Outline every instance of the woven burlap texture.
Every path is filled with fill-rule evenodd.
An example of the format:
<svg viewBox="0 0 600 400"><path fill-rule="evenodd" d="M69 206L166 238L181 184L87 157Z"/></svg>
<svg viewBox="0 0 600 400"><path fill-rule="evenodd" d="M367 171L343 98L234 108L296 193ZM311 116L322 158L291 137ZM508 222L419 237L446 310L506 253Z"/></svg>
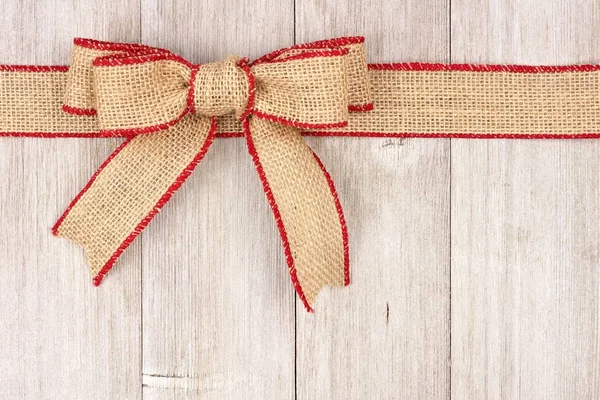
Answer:
<svg viewBox="0 0 600 400"><path fill-rule="evenodd" d="M57 232L58 236L68 238L85 249L91 274L96 278L105 266L130 235L139 233L139 224L157 205L163 196L171 194L169 189L178 178L190 165L205 146L210 137L211 118L188 116L171 128L149 135L139 135L129 141L111 160L96 177L83 196L80 197L61 223ZM192 129L194 134L190 135Z"/></svg>
<svg viewBox="0 0 600 400"><path fill-rule="evenodd" d="M73 104L93 104L97 112L99 127L107 132L136 129L151 129L162 124L175 122L187 112L194 112L208 116L221 116L229 113L238 117L246 110L251 90L255 93L251 110L274 119L283 119L304 125L317 126L344 123L348 118L349 93L348 89L347 64L350 54L348 49L320 49L316 52L305 49L295 49L284 52L277 57L251 66L250 70L254 80L251 84L245 72L238 66L239 58L233 57L221 62L210 63L197 67L165 51L151 48L147 54L136 50L132 53L117 53L75 46L73 61L75 67L70 75L79 75L68 79L67 90L75 90L65 96L69 106L77 107ZM352 81L355 88L366 87L364 71L359 70L355 60L352 64ZM352 57L363 57L363 54L354 50ZM357 94L364 98L365 88ZM155 57L152 62L148 62L148 57ZM363 85L358 84L358 79L363 79ZM86 89L85 80L89 81Z"/></svg>
<svg viewBox="0 0 600 400"><path fill-rule="evenodd" d="M242 69L238 67L241 61L239 57L232 56L223 61L202 65L198 70L193 81L194 89L194 107L196 113L207 116L218 116L231 115L238 119L246 109L250 93L250 87L247 76Z"/></svg>
<svg viewBox="0 0 600 400"><path fill-rule="evenodd" d="M346 62L347 56L333 56L315 57L278 62L264 63L252 66L251 70L256 79L256 97L254 106L255 110L269 115L308 124L328 124L344 122L348 120L348 109L349 103L346 70Z"/></svg>
<svg viewBox="0 0 600 400"><path fill-rule="evenodd" d="M414 70L410 67L376 66L368 71L362 42L349 41L330 48L322 44L303 45L273 53L251 64L235 56L220 62L196 66L164 50L137 45L81 43L75 47L70 74L59 68L20 69L0 68L0 135L35 135L126 136L130 138L111 157L57 224L56 232L85 247L93 276L101 279L121 253L186 178L205 153L215 133L213 116L217 118L220 133L242 133L242 125L236 118L249 115L245 133L251 153L272 206L286 247L286 256L294 284L309 309L322 286L347 284L347 247L343 217L330 178L302 139L300 127L326 134L446 135L451 134L556 136L600 133L598 69L579 68L530 73L508 69ZM373 101L375 109L367 113L348 113L348 106L366 110ZM60 109L64 104L72 111L86 116L68 115Z"/></svg>
<svg viewBox="0 0 600 400"><path fill-rule="evenodd" d="M338 132L375 132L395 134L485 134L518 134L547 135L600 133L600 71L540 73L448 71L370 70L368 75L373 92L374 110L366 113L350 113L348 127L332 129ZM0 132L94 134L99 130L93 117L79 118L68 115L60 110L67 74L63 72L0 72ZM241 124L232 116L218 118L219 132L241 132Z"/></svg>
<svg viewBox="0 0 600 400"><path fill-rule="evenodd" d="M312 305L320 288L327 285L344 286L344 247L341 222L337 212L334 198L330 192L329 184L313 152L306 144L297 129L264 120L253 118L250 123L250 138L256 150L255 162L260 162L267 182L280 214L289 244L290 253L293 258L293 266L308 303Z"/></svg>
<svg viewBox="0 0 600 400"><path fill-rule="evenodd" d="M66 87L67 73L60 71L28 72L20 71L0 70L0 132L7 134L49 133L53 134L66 133L64 134L92 135L97 134L99 128L95 118L83 118L62 112L63 99Z"/></svg>
<svg viewBox="0 0 600 400"><path fill-rule="evenodd" d="M98 50L98 42L77 44L72 67L66 86L67 112L85 112L83 119L97 123L104 134L123 134L131 137L113 153L67 210L54 229L56 235L70 239L85 249L92 274L98 284L122 252L173 194L205 154L216 133L216 117L227 115L244 118L249 149L274 212L286 252L286 258L294 286L309 311L318 292L324 285L347 285L347 244L342 212L331 179L310 148L304 143L299 126L328 126L347 123L350 94L355 101L371 102L364 50L341 48L295 48L282 51L272 58L261 60L253 65L238 57L231 57L223 61L196 66L166 51L133 47L133 51L112 51L121 46L104 45ZM349 80L357 92L349 93Z"/></svg>

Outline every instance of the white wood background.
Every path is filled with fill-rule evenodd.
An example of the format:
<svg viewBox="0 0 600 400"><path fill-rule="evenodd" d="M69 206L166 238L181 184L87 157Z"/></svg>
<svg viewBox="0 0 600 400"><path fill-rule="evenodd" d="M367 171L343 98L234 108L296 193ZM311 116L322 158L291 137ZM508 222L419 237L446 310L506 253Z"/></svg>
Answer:
<svg viewBox="0 0 600 400"><path fill-rule="evenodd" d="M550 141L313 138L309 140L335 179L349 222L353 284L347 289L326 289L318 298L315 314L306 314L292 291L276 227L242 139L218 140L190 179L127 252L99 289L92 286L82 250L69 242L51 237L50 228L62 211L119 140L0 138L0 399L558 399L597 400L600 396L600 140ZM350 34L365 34L370 62L412 61L543 64L600 62L600 4L593 0L278 0L3 0L0 15L0 63L67 64L74 35L119 41L137 41L168 48L196 62L216 60L232 53L254 57L292 43Z"/></svg>

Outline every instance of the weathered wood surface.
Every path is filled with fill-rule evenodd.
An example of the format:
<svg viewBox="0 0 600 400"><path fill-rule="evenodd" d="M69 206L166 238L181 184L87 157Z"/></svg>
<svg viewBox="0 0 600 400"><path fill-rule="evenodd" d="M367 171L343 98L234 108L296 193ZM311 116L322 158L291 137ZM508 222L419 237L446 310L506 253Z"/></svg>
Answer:
<svg viewBox="0 0 600 400"><path fill-rule="evenodd" d="M92 286L83 251L73 243L53 237L49 230L72 198L85 184L93 172L118 144L117 140L2 138L0 142L0 296L0 399L141 399L141 272L140 243L135 243L119 262L112 278L99 290ZM37 64L68 64L70 57L70 43L75 35L130 41L139 40L139 5L137 1L110 0L106 1L76 2L7 1L2 3L0 22L3 32L0 38L0 63Z"/></svg>
<svg viewBox="0 0 600 400"><path fill-rule="evenodd" d="M50 140L0 138L0 277L0 399L354 399L596 399L600 397L600 203L599 199L600 141L491 141L341 138L313 138L309 140L335 179L349 223L352 270L352 286L324 290L318 298L315 314L306 314L294 296L275 224L242 139L219 140L180 191L126 253L99 289L92 287L81 249L48 233L53 222L119 141L70 139ZM600 61L598 6L593 0L580 0L575 7L558 0L543 1L425 0L357 2L348 0L223 1L209 0L90 0L82 2L8 0L3 3L0 63L67 64L72 36L143 42L168 48L197 63L218 59L233 53L253 57L292 43L350 34L365 34L371 62L413 61L553 64Z"/></svg>
<svg viewBox="0 0 600 400"><path fill-rule="evenodd" d="M600 175L600 142L596 140L557 141L499 140L465 141L453 140L452 145L452 398L460 399L600 399L600 207L598 186ZM452 62L546 64L596 63L600 62L598 3L592 0L578 1L577 5L556 0L537 2L452 0Z"/></svg>
<svg viewBox="0 0 600 400"><path fill-rule="evenodd" d="M203 398L210 399L285 399L294 397L294 291L290 282L277 229L259 179L242 139L223 139L216 142L190 179L149 228L143 239L143 256L144 398L151 399ZM226 6L219 1L173 1L142 0L142 35L144 43L168 48L195 62L207 62L221 59L231 54L247 55L254 58L268 51L293 44L293 3L242 1Z"/></svg>
<svg viewBox="0 0 600 400"><path fill-rule="evenodd" d="M348 219L352 284L346 289L325 289L317 301L315 314L308 315L297 304L297 388L299 399L446 399L450 389L450 252L450 140L338 138L316 138L309 141L328 167L338 187ZM301 1L297 3L296 37L299 42L360 33L366 35L369 61L380 62L399 60L449 61L448 2L398 1L365 2L358 9L355 1Z"/></svg>

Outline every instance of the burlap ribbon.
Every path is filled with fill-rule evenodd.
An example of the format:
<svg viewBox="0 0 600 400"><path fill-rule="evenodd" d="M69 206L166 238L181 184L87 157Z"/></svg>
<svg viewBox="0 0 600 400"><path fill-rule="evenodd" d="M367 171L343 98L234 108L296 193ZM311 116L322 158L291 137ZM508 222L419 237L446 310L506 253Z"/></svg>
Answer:
<svg viewBox="0 0 600 400"><path fill-rule="evenodd" d="M303 140L299 129L333 128L347 126L349 109L364 109L371 101L362 41L357 39L324 41L296 46L271 53L249 64L246 59L231 57L221 62L194 65L169 51L140 45L111 43L77 39L67 82L63 111L86 118L95 115L101 134L129 137L109 158L68 208L53 228L55 235L70 239L85 249L94 281L97 286L123 251L169 199L206 153L216 134L216 117L232 114L241 121L249 152L259 175L279 229L292 282L305 307L310 310L319 289L326 285L345 285L349 284L347 233L343 214L333 182L320 161Z"/></svg>
<svg viewBox="0 0 600 400"><path fill-rule="evenodd" d="M342 209L330 177L318 158L304 142L302 135L343 136L512 138L600 138L600 66L592 65L552 67L424 64L366 64L362 38L354 37L309 43L275 51L251 63L235 56L218 63L194 65L168 51L136 44L123 44L76 39L71 67L0 66L0 136L67 137L93 137L118 136L127 138L98 170L56 223L53 232L77 243L86 250L95 284L99 283L118 258L198 164L216 136L244 136L279 228L292 281L307 310L311 310L318 290L326 285L348 285L349 277L347 232Z"/></svg>

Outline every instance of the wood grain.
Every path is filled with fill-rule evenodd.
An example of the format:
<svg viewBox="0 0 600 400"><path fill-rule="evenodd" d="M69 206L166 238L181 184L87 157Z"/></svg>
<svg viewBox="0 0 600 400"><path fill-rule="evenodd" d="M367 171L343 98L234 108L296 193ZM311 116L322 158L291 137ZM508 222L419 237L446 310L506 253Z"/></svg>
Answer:
<svg viewBox="0 0 600 400"><path fill-rule="evenodd" d="M109 140L2 138L0 146L0 242L0 398L15 399L453 399L553 399L594 400L600 398L600 166L599 141L421 140L346 138L309 138L310 145L320 156L336 183L349 225L352 286L325 290L318 297L315 314L306 314L291 286L275 224L243 139L218 139L195 173L131 247L99 288L92 287L82 249L50 235L50 226L119 141ZM194 62L214 61L235 53L253 58L281 46L335 36L365 34L370 62L417 61L544 64L600 62L600 6L594 1L426 0L356 2L348 0L223 1L211 0L117 0L60 1L9 0L3 3L0 23L3 27L0 63L67 64L73 36L141 42L171 49Z"/></svg>
<svg viewBox="0 0 600 400"><path fill-rule="evenodd" d="M297 399L447 399L450 391L449 328L450 283L449 276L449 183L450 153L448 140L422 140L343 138L313 138L310 143L329 170L337 186L349 225L351 274L352 283L348 288L325 289L316 301L315 314L306 314L299 303L297 309ZM297 42L361 33L365 35L369 62L406 60L448 61L448 2L396 1L362 2L297 0Z"/></svg>
<svg viewBox="0 0 600 400"><path fill-rule="evenodd" d="M144 399L292 399L294 395L294 295L275 222L243 139L218 139L190 178L145 233L143 245L144 365ZM234 2L207 0L197 2L144 0L142 10L144 43L168 48L195 62L217 61L231 54L254 57L293 43L293 2L240 1Z"/></svg>
<svg viewBox="0 0 600 400"><path fill-rule="evenodd" d="M71 200L85 184L94 171L119 142L114 140L59 140L2 138L0 144L0 299L0 399L141 399L141 349L140 334L141 322L140 261L138 244L131 247L102 286L96 289L92 284L83 251L72 243L52 237L50 228ZM16 1L3 2L0 17L3 33L0 42L0 63L39 64L68 64L73 35L87 35L116 40L138 40L138 1L95 0L83 2L56 2Z"/></svg>
<svg viewBox="0 0 600 400"><path fill-rule="evenodd" d="M509 141L505 140L477 141L452 140L452 398L461 399L600 399L600 341L599 330L600 256L598 244L600 237L600 208L598 194L600 145L598 141ZM452 61L457 62L544 64L584 63L599 62L598 37L598 3L591 0L579 1L571 7L562 1L532 2L454 0L452 6Z"/></svg>

